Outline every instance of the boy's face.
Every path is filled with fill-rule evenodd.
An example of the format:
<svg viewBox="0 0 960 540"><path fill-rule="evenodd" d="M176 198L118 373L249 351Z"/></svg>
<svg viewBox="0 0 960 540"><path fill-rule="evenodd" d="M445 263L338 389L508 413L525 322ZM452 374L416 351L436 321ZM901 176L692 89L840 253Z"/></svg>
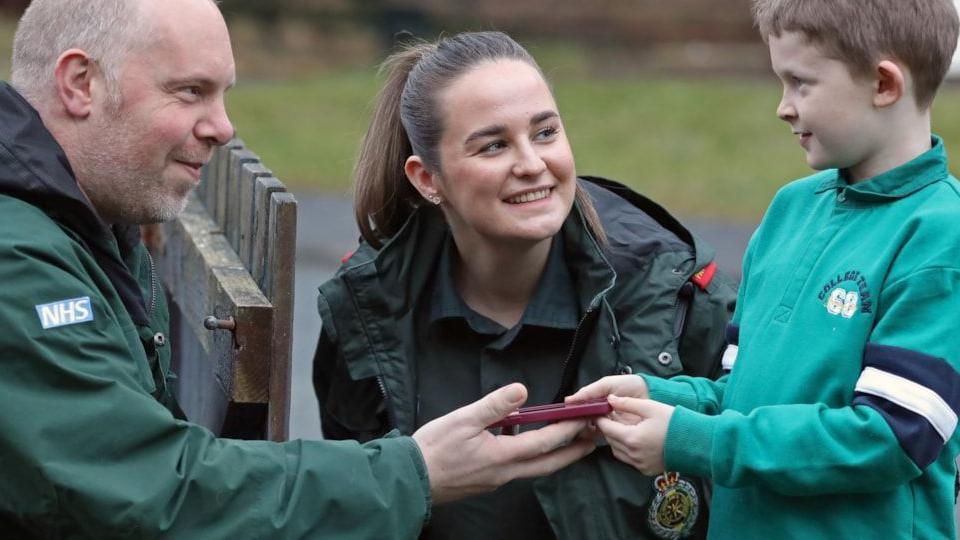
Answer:
<svg viewBox="0 0 960 540"><path fill-rule="evenodd" d="M873 83L865 78L854 78L845 64L838 60L827 57L817 45L807 42L804 35L796 32L784 32L779 36L769 36L769 47L773 69L783 85L783 96L777 110L778 117L790 124L805 151L808 165L817 170L832 168L846 169L851 180L860 180L867 177L872 168L869 164L878 157L882 128L879 117L873 105Z"/></svg>

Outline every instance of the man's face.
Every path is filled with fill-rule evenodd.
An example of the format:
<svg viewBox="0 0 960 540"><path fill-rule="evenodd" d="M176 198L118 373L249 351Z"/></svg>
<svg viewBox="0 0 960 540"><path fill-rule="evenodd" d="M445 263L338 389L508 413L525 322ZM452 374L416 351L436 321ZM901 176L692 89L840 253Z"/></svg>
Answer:
<svg viewBox="0 0 960 540"><path fill-rule="evenodd" d="M224 109L224 93L233 84L235 76L233 57L226 26L217 8L208 0L165 0L161 2L146 2L143 8L155 34L147 48L129 55L120 75L119 85L120 103L115 106L106 95L101 95L89 120L89 126L76 167L78 182L106 223L142 224L170 220L183 210L187 194L199 184L201 166L209 160L215 146L225 144L235 133Z"/></svg>

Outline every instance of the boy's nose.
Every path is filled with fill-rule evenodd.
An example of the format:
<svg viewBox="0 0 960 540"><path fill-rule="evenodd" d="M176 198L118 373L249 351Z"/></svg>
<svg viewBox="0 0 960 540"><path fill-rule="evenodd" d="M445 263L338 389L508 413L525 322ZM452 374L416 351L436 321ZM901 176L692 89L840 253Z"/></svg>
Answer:
<svg viewBox="0 0 960 540"><path fill-rule="evenodd" d="M783 98L778 105L776 113L780 119L788 122L796 118L797 115L794 107Z"/></svg>

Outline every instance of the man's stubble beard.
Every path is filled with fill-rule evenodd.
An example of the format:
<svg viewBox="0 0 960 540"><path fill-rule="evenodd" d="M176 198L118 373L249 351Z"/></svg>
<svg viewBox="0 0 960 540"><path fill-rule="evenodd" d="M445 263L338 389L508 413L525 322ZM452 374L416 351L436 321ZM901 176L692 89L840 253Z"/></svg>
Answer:
<svg viewBox="0 0 960 540"><path fill-rule="evenodd" d="M130 146L130 141L145 134L133 132L122 116L115 115L95 128L97 133L96 140L85 144L83 166L78 168L78 178L84 178L83 190L103 220L109 224L145 224L165 222L174 219L184 210L189 189L181 195L170 191L163 180L164 163L157 171L144 170L156 165L137 163L138 150Z"/></svg>

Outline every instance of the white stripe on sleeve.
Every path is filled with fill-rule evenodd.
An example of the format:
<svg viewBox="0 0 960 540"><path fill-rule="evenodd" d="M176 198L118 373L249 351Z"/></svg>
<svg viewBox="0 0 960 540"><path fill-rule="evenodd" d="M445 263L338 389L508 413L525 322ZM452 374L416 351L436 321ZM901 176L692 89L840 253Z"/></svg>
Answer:
<svg viewBox="0 0 960 540"><path fill-rule="evenodd" d="M949 440L958 425L958 416L942 398L934 391L911 380L871 367L866 367L862 372L857 382L855 391L880 397L911 411L925 418L934 428L945 442Z"/></svg>
<svg viewBox="0 0 960 540"><path fill-rule="evenodd" d="M727 346L727 347L723 354L721 362L723 369L728 371L732 370L737 358L738 352L738 346L732 344Z"/></svg>

